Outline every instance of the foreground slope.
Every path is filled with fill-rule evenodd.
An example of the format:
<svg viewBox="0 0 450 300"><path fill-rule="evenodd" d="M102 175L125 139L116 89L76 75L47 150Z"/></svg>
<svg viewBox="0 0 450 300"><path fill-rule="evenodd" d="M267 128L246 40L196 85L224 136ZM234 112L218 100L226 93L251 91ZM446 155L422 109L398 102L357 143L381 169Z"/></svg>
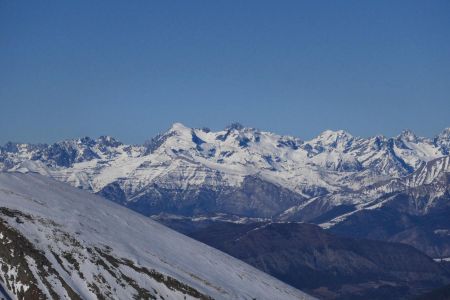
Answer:
<svg viewBox="0 0 450 300"><path fill-rule="evenodd" d="M13 297L92 299L98 298L191 299L255 299L310 299L307 295L225 254L173 231L145 217L86 192L37 174L0 173L0 246L1 285Z"/></svg>

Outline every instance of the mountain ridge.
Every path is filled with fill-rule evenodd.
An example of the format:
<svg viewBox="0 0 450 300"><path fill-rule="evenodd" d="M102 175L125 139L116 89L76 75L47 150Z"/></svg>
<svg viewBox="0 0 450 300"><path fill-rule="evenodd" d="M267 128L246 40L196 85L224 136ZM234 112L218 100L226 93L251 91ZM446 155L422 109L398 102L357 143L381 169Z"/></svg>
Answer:
<svg viewBox="0 0 450 300"><path fill-rule="evenodd" d="M100 195L148 216L166 213L190 217L221 214L242 217L315 222L327 228L333 226L359 211L370 209L374 210L397 201L393 194L399 194L409 189L416 192L407 194L411 214L433 212L434 203L446 203L446 177L438 174L448 173L450 129L446 128L434 138L419 137L409 130L404 131L395 137L376 136L368 138L356 137L342 130L335 131L327 130L309 141L233 124L223 130L214 132L206 128L190 128L175 122L170 129L142 145L126 145L106 135L97 139L83 138L49 145L9 144L0 148L0 168L5 171L36 172ZM426 191L433 197L423 197L421 190ZM413 211L412 204L421 206L421 210Z"/></svg>

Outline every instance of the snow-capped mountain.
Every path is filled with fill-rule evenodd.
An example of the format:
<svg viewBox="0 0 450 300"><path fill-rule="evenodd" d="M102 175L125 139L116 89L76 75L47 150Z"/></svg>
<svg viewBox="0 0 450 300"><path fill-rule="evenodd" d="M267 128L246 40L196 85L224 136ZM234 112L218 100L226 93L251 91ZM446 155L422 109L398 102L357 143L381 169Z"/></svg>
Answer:
<svg viewBox="0 0 450 300"><path fill-rule="evenodd" d="M412 199L411 208L409 212L413 214L424 214L441 204L438 200L442 199L446 204L450 204L447 198L450 188L450 183L448 179L450 172L450 156L444 156L424 163L415 171L407 176L380 181L357 190L351 191L345 191L327 194L323 196L313 198L305 203L289 209L280 215L281 220L296 220L311 221L319 217L325 222L323 214L339 207L346 207L347 211L338 213L329 217L330 222L322 224L325 228L336 224L357 211L369 209L375 209L387 204L392 200L397 193L408 193Z"/></svg>
<svg viewBox="0 0 450 300"><path fill-rule="evenodd" d="M381 185L370 192L366 198L366 202L362 201L355 205L337 205L319 218L318 223L336 233L357 238L362 237L409 244L433 257L447 259L450 255L450 207L450 180L449 157L430 162L423 168L401 180L392 180ZM383 187L396 190L389 193L381 193ZM341 209L341 213L332 213ZM348 208L342 212L343 206ZM359 195L356 199L363 199Z"/></svg>
<svg viewBox="0 0 450 300"><path fill-rule="evenodd" d="M316 198L325 199L343 194L352 194L395 178L403 178L424 167L427 163L448 155L450 139L450 129L446 129L434 139L419 137L408 130L393 138L378 136L367 138L355 137L344 131L325 131L311 141L303 141L295 137L278 135L234 124L221 131L213 132L208 129L189 128L176 122L168 131L139 146L125 145L110 137L101 137L96 140L88 138L60 142L52 145L6 144L0 151L0 166L5 170L26 170L33 171L99 194L147 215L165 212L190 216L194 215L222 213L239 216L272 218L289 210L293 211L309 204ZM338 201L322 204L326 207L333 207Z"/></svg>
<svg viewBox="0 0 450 300"><path fill-rule="evenodd" d="M434 142L441 150L444 154L449 155L450 153L450 128L447 128L435 138Z"/></svg>
<svg viewBox="0 0 450 300"><path fill-rule="evenodd" d="M278 216L278 220L289 221L303 221L315 223L336 233L351 237L376 239L394 242L401 242L411 245L433 257L442 258L450 257L450 224L448 216L450 212L450 156L445 156L425 163L414 172L406 176L378 182L356 191L345 191L312 198L305 203L291 208Z"/></svg>
<svg viewBox="0 0 450 300"><path fill-rule="evenodd" d="M0 273L0 295L7 299L197 299L311 299L307 295L234 258L167 228L146 217L87 192L34 173L27 174L4 172L0 174Z"/></svg>

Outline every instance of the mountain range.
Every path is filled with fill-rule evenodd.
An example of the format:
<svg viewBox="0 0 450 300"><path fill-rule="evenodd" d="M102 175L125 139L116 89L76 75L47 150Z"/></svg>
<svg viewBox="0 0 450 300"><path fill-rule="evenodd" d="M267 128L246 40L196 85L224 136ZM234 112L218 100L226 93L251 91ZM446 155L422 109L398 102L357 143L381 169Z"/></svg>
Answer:
<svg viewBox="0 0 450 300"><path fill-rule="evenodd" d="M97 139L85 138L64 141L49 145L9 143L0 148L0 168L5 171L35 172L95 193L147 216L168 214L194 218L201 217L234 220L262 220L308 222L317 224L337 234L353 237L362 237L409 243L435 258L450 257L450 229L445 215L449 212L450 128L444 130L433 138L419 137L407 129L395 137L376 136L367 138L356 137L342 130L336 131L327 130L311 140L305 141L295 137L278 135L235 123L220 131L214 132L206 128L189 128L176 122L170 129L141 145L126 145L109 136L103 136Z"/></svg>
<svg viewBox="0 0 450 300"><path fill-rule="evenodd" d="M246 277L234 269L235 260L227 260L212 250L157 224L151 219L229 254L301 290L323 299L409 299L449 283L450 239L450 127L433 138L419 137L407 129L395 137L376 136L367 138L355 137L344 131L326 131L308 141L249 128L236 123L216 132L203 128L190 128L176 122L170 129L140 145L127 145L109 136L92 139L87 137L48 144L7 143L0 148L3 235L17 247L0 254L7 274L2 279L6 286L0 293L19 297L25 293L75 295L85 298L94 295L106 297L119 293L126 297L144 297L245 298L263 299L281 284L275 280L262 295L253 291L260 288L250 285L239 295L240 285L204 271L205 266L193 263L181 253L168 249L181 238L186 248L220 261L233 266L231 273ZM120 229L119 239L113 243L105 241L107 233L103 226ZM295 295L308 296L285 285L283 299ZM176 266L178 259L161 258L163 252L183 259L183 267ZM76 233L66 229L62 218L76 224ZM154 241L154 249L142 244L136 241ZM148 250L157 261L169 262L170 267L148 258ZM89 193L103 197L115 203L107 203ZM24 255L12 257L8 251L15 251ZM35 203L55 209L45 211ZM150 239L141 232L155 232ZM245 269L244 274L253 274L257 270ZM214 273L225 269L221 262ZM28 275L16 273L25 268ZM199 280L212 277L218 281ZM94 240L89 230L97 234ZM134 213L117 204L138 212Z"/></svg>

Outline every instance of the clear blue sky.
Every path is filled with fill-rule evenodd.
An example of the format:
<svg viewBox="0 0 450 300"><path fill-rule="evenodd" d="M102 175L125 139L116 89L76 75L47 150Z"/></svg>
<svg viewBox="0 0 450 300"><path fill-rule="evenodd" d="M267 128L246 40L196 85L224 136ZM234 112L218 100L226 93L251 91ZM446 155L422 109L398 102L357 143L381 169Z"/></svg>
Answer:
<svg viewBox="0 0 450 300"><path fill-rule="evenodd" d="M175 121L194 127L206 126L217 130L236 120L250 126L307 139L326 129L344 129L356 135L367 136L377 134L396 135L404 128L409 128L422 135L431 136L450 125L450 1L360 1L124 1L38 1L0 0L0 141L47 142L82 136L112 135L128 143L139 143L166 129Z"/></svg>

